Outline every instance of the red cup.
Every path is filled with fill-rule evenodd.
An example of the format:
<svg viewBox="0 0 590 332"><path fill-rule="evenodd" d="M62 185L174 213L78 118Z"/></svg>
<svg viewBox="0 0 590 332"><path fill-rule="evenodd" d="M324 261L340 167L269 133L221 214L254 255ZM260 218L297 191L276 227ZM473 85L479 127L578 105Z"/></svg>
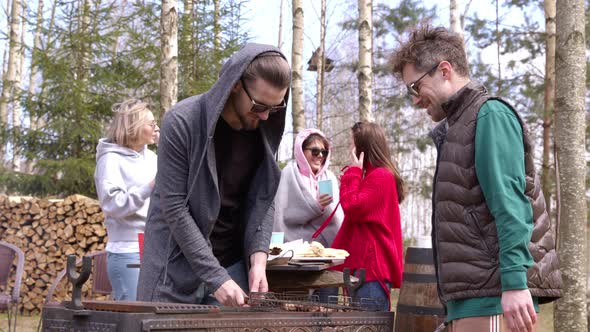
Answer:
<svg viewBox="0 0 590 332"><path fill-rule="evenodd" d="M144 233L138 233L138 237L139 249L140 260L141 260L143 248L144 240Z"/></svg>

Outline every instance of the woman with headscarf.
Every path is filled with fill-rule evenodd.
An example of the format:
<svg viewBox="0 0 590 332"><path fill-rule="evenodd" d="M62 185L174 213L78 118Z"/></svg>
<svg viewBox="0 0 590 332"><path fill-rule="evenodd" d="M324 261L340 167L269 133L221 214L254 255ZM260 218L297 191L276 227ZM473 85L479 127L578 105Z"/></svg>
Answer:
<svg viewBox="0 0 590 332"><path fill-rule="evenodd" d="M294 147L295 160L290 161L282 171L279 187L275 199L275 214L274 231L284 232L285 242L300 239L310 241L312 235L322 226L323 222L333 214L332 219L315 240L321 243L326 247L330 246L342 222L344 216L342 210L338 205L339 200L338 183L334 174L328 169L330 157L330 143L320 130L314 129L307 129L302 131L297 135ZM319 181L330 180L332 188L332 195L319 193Z"/></svg>

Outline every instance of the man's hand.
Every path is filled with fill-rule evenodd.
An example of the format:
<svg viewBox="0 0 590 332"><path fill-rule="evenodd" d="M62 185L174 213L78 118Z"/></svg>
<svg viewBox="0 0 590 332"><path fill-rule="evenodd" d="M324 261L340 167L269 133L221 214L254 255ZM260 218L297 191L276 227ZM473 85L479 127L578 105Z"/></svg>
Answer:
<svg viewBox="0 0 590 332"><path fill-rule="evenodd" d="M230 279L222 284L213 294L216 300L225 306L234 307L243 306L247 297L246 293L244 292L236 282Z"/></svg>
<svg viewBox="0 0 590 332"><path fill-rule="evenodd" d="M536 323L537 317L533 304L532 297L528 289L522 290L512 290L503 292L501 301L505 323L505 324L509 331L516 332L526 331L527 332L532 332L534 324Z"/></svg>
<svg viewBox="0 0 590 332"><path fill-rule="evenodd" d="M250 268L248 278L249 276L249 284L250 292L268 292L268 284L266 276L266 270L267 254L264 252L256 252L250 256Z"/></svg>

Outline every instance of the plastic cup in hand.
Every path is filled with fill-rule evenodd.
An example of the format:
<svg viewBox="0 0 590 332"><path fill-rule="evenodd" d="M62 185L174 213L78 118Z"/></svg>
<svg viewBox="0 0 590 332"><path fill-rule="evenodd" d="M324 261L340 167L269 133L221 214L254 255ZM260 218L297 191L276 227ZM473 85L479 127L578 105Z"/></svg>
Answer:
<svg viewBox="0 0 590 332"><path fill-rule="evenodd" d="M138 233L138 237L139 249L140 260L141 260L143 248L144 238L144 233Z"/></svg>

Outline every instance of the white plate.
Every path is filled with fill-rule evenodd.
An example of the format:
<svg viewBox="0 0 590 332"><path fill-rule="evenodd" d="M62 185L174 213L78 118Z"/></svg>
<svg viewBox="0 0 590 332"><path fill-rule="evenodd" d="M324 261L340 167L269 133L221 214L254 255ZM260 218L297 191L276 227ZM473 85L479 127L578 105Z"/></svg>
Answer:
<svg viewBox="0 0 590 332"><path fill-rule="evenodd" d="M344 258L336 257L298 257L296 256L291 259L293 261L320 261L339 262L344 262L345 259Z"/></svg>

